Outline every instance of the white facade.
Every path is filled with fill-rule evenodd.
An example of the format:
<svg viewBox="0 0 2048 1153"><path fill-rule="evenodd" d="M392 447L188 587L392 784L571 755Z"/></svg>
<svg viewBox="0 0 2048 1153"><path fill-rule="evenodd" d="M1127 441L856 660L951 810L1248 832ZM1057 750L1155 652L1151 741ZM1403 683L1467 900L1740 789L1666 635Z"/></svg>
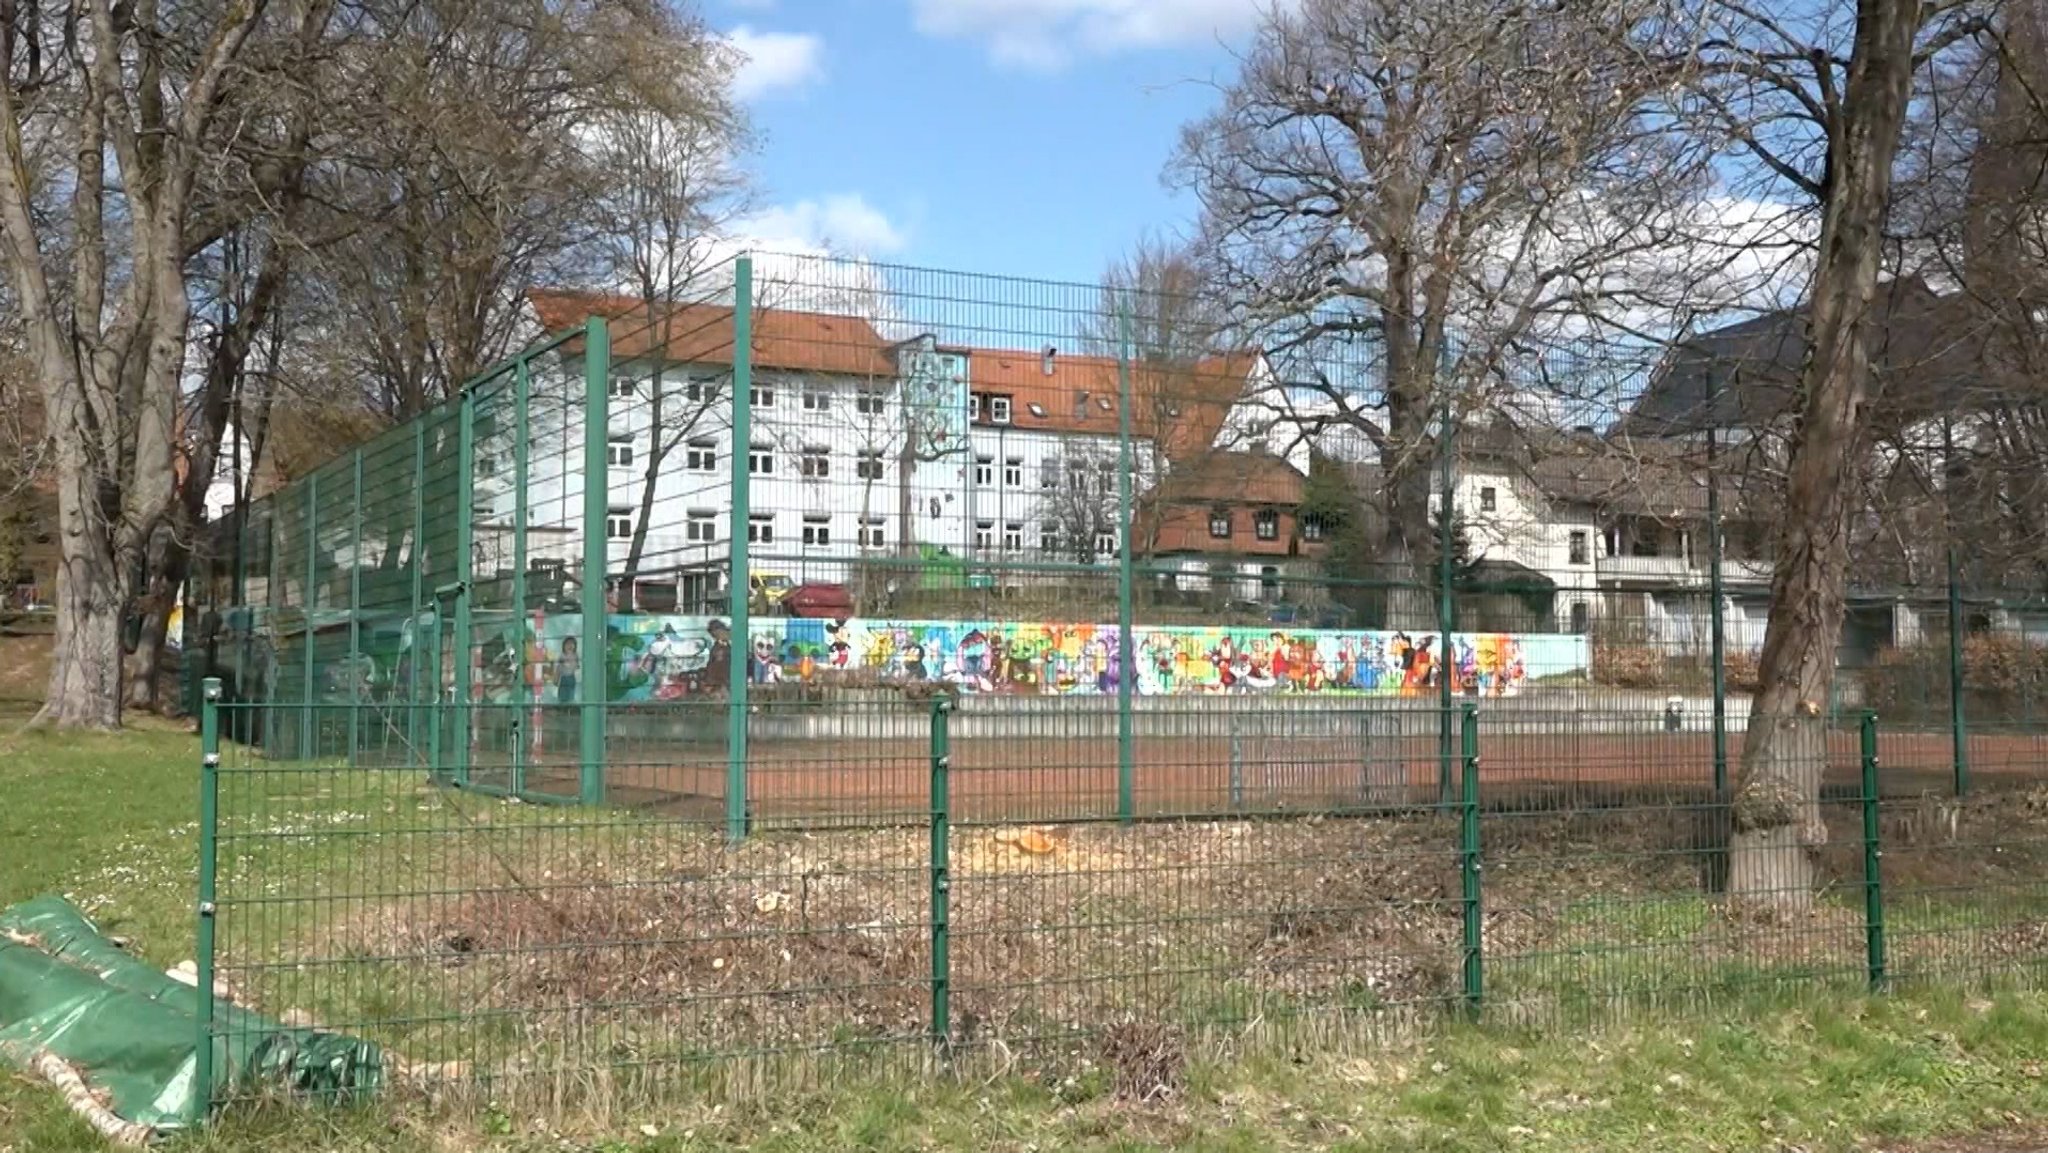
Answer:
<svg viewBox="0 0 2048 1153"><path fill-rule="evenodd" d="M721 364L663 365L657 421L653 363L621 363L612 372L606 435L608 569L615 577L626 570L633 537L644 511L648 525L636 574L656 582L695 573L714 582L691 591L713 593L731 552L734 453L742 453L748 470L748 534L752 572L803 581L840 582L850 578L853 560L934 554L987 561L1091 560L1113 553L1114 540L1070 541L1078 504L1109 502L1100 512L1114 517L1122 466L1113 424L1099 435L1020 428L1005 411L981 412L969 353L943 350L926 340L895 349L899 371L892 378L756 367L748 406L749 436L735 444L730 366ZM580 370L572 366L562 379L579 382L559 396L545 397L537 380L530 408L527 496L528 558L575 565L581 550L583 442ZM509 429L479 443L476 530L480 568L508 570L517 500ZM1159 458L1150 442L1138 441L1130 453L1134 500L1154 478ZM658 441L666 447L647 500L650 455Z"/></svg>

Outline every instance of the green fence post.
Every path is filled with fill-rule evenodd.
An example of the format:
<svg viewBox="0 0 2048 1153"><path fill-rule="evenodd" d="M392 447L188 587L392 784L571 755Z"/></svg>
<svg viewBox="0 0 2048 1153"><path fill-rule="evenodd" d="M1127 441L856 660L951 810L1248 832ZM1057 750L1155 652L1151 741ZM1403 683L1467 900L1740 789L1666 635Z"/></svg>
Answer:
<svg viewBox="0 0 2048 1153"><path fill-rule="evenodd" d="M1714 794L1717 800L1727 796L1728 788L1724 597L1724 547L1717 466L1717 435L1710 429L1707 434L1708 534L1710 571L1713 776Z"/></svg>
<svg viewBox="0 0 2048 1153"><path fill-rule="evenodd" d="M954 706L949 696L934 697L931 719L930 791L930 850L929 855L931 930L930 946L931 1040L935 1049L943 1053L950 1041L950 811L950 716Z"/></svg>
<svg viewBox="0 0 2048 1153"><path fill-rule="evenodd" d="M1439 789L1441 802L1448 804L1452 798L1454 753L1452 672L1455 660L1451 635L1454 625L1453 589L1453 550L1454 480L1452 458L1452 410L1447 398L1441 409L1438 451L1442 493L1439 514L1438 548L1439 552L1438 649L1435 671L1439 687Z"/></svg>
<svg viewBox="0 0 2048 1153"><path fill-rule="evenodd" d="M1119 415L1119 516L1118 611L1119 654L1118 677L1118 816L1125 824L1135 820L1135 767L1133 689L1135 663L1134 646L1132 484L1133 467L1130 413L1132 402L1130 363L1132 358L1130 305L1127 299L1119 301L1118 411Z"/></svg>
<svg viewBox="0 0 2048 1153"><path fill-rule="evenodd" d="M305 493L304 531L306 535L305 572L302 588L302 623L303 667L299 741L300 760L311 760L315 755L315 645L313 617L318 598L316 592L317 566L317 497L320 475L316 472L307 478Z"/></svg>
<svg viewBox="0 0 2048 1153"><path fill-rule="evenodd" d="M748 533L751 508L750 479L751 455L751 313L753 306L752 257L740 256L735 267L732 427L730 467L732 502L728 581L732 653L728 682L728 753L726 791L727 834L731 841L743 840L748 830L748 657L751 647L751 598Z"/></svg>
<svg viewBox="0 0 2048 1153"><path fill-rule="evenodd" d="M454 694L453 775L458 788L469 785L474 737L474 670L475 662L473 606L474 570L474 471L476 392L471 388L463 388L458 407L458 429L454 561L453 690Z"/></svg>
<svg viewBox="0 0 2048 1153"><path fill-rule="evenodd" d="M1953 792L1958 797L1966 795L1970 787L1970 771L1964 696L1965 663L1962 636L1967 624L1963 619L1958 556L1955 546L1950 545L1947 550L1947 600L1950 696L1953 758Z"/></svg>
<svg viewBox="0 0 2048 1153"><path fill-rule="evenodd" d="M254 611L248 600L247 577L247 561L248 503L244 498L238 467L234 512L235 522L231 580L232 584L232 604L237 614L236 618L224 616L224 620L239 620L240 624L233 629L235 650L233 671L237 686L239 700L247 702L256 687L250 673L252 658L251 636L254 626ZM230 738L245 744L252 742L253 734L245 729L248 722L243 720L244 731L232 734ZM248 709L239 714L246 717ZM238 441L236 452L241 452Z"/></svg>
<svg viewBox="0 0 2048 1153"><path fill-rule="evenodd" d="M406 734L408 763L418 764L420 748L418 727L421 705L418 692L425 638L421 629L423 562L422 542L425 530L425 433L423 419L416 418L412 421L414 433L414 464L412 481L413 515L410 533L408 565L411 571L409 612L407 627L410 643L406 696ZM437 612L434 627L439 628Z"/></svg>
<svg viewBox="0 0 2048 1153"><path fill-rule="evenodd" d="M1240 714L1234 709L1228 713L1228 745L1227 784L1228 810L1233 813L1242 812L1245 801L1244 760L1243 735L1241 731Z"/></svg>
<svg viewBox="0 0 2048 1153"><path fill-rule="evenodd" d="M361 738L362 637L361 632L362 598L361 582L363 554L363 452L359 446L352 453L352 479L349 614L349 670L350 698L348 744L348 764L355 768L359 762Z"/></svg>
<svg viewBox="0 0 2048 1153"><path fill-rule="evenodd" d="M1869 984L1874 990L1885 985L1887 972L1885 910L1881 871L1881 834L1877 739L1877 715L1873 710L1862 713L1860 731L1861 761L1861 801L1864 848L1864 887L1866 922L1866 948Z"/></svg>
<svg viewBox="0 0 2048 1153"><path fill-rule="evenodd" d="M1460 847L1463 939L1462 974L1463 997L1467 1010L1476 1014L1483 1003L1483 917L1482 902L1478 711L1477 703L1467 702L1463 709L1461 729L1462 757L1462 788L1460 820Z"/></svg>
<svg viewBox="0 0 2048 1153"><path fill-rule="evenodd" d="M196 1001L196 1038L194 1074L188 1105L188 1121L194 1125L204 1124L211 1110L214 1072L214 986L218 847L218 804L220 749L219 718L222 684L218 678L205 678L201 691L201 744L202 750L196 914L195 983Z"/></svg>
<svg viewBox="0 0 2048 1153"><path fill-rule="evenodd" d="M514 380L513 455L515 507L513 515L513 562L512 589L514 645L518 656L513 687L509 792L514 796L524 795L527 743L539 736L542 727L532 715L530 649L528 639L530 609L527 603L527 533L530 436L527 422L530 399L529 363L523 358L516 362Z"/></svg>
<svg viewBox="0 0 2048 1153"><path fill-rule="evenodd" d="M603 803L606 732L608 609L605 587L608 573L608 394L611 351L607 320L595 315L587 321L584 360L585 412L583 478L583 567L581 597L580 666L578 672L580 739L579 797L584 804L595 805Z"/></svg>

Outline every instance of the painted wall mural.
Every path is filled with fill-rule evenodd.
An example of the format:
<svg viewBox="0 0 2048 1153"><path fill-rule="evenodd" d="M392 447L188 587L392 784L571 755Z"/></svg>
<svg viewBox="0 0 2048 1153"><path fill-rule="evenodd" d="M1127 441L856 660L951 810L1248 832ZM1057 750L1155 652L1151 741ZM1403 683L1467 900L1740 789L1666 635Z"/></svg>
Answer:
<svg viewBox="0 0 2048 1153"><path fill-rule="evenodd" d="M745 652L736 655L728 621L710 616L611 616L606 655L608 699L625 703L723 697L734 659L745 659L750 682L947 683L964 692L1039 696L1116 694L1124 675L1115 625L768 618L753 623ZM1464 697L1512 697L1536 678L1587 671L1590 648L1584 636L1547 634L1452 634L1448 661L1436 634L1389 631L1140 626L1134 629L1132 688L1138 695L1273 694L1435 695L1439 676L1449 676L1453 692ZM579 695L581 620L571 613L526 622L524 645L485 641L480 654L482 695L507 700L522 673L536 702L574 701Z"/></svg>

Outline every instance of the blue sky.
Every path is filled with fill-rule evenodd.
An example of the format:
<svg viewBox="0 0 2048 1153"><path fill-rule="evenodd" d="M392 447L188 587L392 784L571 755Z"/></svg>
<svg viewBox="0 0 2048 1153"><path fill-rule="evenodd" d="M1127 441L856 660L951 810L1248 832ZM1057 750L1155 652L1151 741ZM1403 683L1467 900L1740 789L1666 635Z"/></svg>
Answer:
<svg viewBox="0 0 2048 1153"><path fill-rule="evenodd" d="M1164 187L1160 177L1183 125L1209 108L1261 6L1256 0L703 0L703 14L748 57L737 83L763 141L750 165L760 181L762 210L748 229L764 243L823 244L882 259L972 271L1093 281L1105 262L1148 233L1184 231L1193 216L1193 201Z"/></svg>

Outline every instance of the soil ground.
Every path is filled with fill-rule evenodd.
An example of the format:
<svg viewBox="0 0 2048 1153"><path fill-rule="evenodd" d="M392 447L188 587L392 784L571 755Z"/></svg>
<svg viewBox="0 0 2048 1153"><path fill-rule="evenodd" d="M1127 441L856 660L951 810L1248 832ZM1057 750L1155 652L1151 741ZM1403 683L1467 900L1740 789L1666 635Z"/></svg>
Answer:
<svg viewBox="0 0 2048 1153"><path fill-rule="evenodd" d="M1133 810L1149 816L1367 809L1429 804L1438 798L1444 767L1435 737L1394 739L1371 749L1334 739L1264 741L1233 752L1227 740L1139 739L1134 747ZM1490 809L1710 801L1715 771L1712 740L1707 734L1516 734L1482 738L1479 773L1482 801ZM749 746L748 807L755 818L922 814L930 809L931 751L913 742L877 741L846 745L817 742L757 742ZM1118 813L1118 759L1115 741L1096 739L956 742L951 752L951 815L964 821L1038 821L1113 816ZM682 816L714 817L725 810L727 759L723 745L613 743L604 775L607 800ZM1955 756L1948 733L1894 733L1879 735L1879 783L1884 797L1913 796L1952 789ZM2048 735L1973 734L1967 745L1974 782L1995 788L2048 780ZM1832 736L1826 782L1836 795L1860 789L1858 735L1843 731ZM550 759L527 769L527 784L539 792L576 796L576 768ZM1730 739L1728 774L1738 775L1740 734ZM504 785L506 770L478 770L481 779ZM1451 764L1453 782L1463 765Z"/></svg>

